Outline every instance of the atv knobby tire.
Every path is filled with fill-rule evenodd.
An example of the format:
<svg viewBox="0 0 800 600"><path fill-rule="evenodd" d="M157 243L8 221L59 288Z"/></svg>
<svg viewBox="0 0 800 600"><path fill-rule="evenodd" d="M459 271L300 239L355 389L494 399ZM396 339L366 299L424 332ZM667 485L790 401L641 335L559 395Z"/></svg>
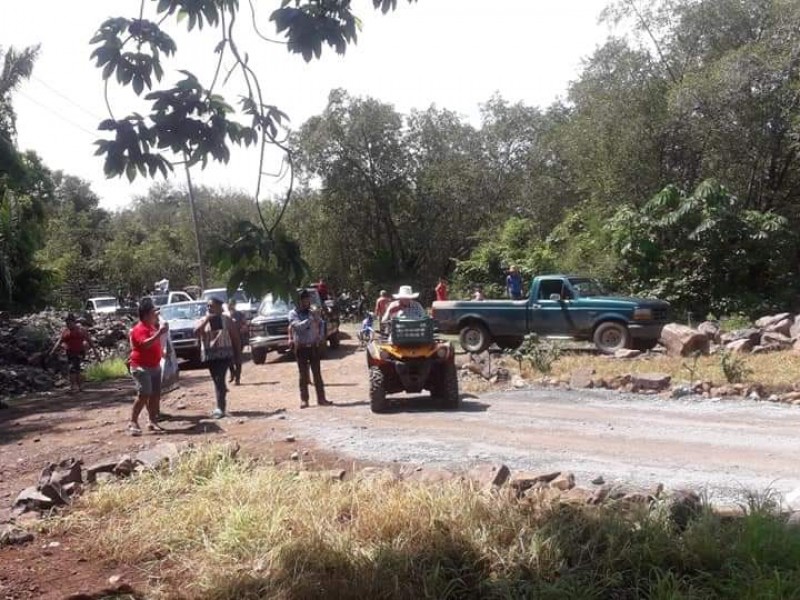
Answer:
<svg viewBox="0 0 800 600"><path fill-rule="evenodd" d="M448 362L444 367L441 377L441 381L438 386L439 400L442 408L450 410L456 410L460 408L461 404L461 400L459 392L458 375L456 367L454 362Z"/></svg>
<svg viewBox="0 0 800 600"><path fill-rule="evenodd" d="M372 366L369 370L370 386L370 405L372 412L377 413L385 412L388 408L388 402L386 398L386 394L384 384L384 375L380 368L376 366Z"/></svg>

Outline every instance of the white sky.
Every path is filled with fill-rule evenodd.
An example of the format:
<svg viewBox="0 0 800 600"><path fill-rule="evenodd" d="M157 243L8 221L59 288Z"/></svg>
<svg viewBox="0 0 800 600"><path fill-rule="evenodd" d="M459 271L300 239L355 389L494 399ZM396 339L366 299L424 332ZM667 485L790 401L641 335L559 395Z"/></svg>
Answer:
<svg viewBox="0 0 800 600"><path fill-rule="evenodd" d="M510 101L545 106L564 94L568 83L577 75L581 62L609 35L606 26L598 24L598 17L607 0L422 0L410 5L401 0L397 11L384 15L372 8L370 0L353 0L353 7L364 24L358 41L342 58L326 47L322 60L306 64L299 55L289 55L284 46L270 44L244 35L250 24L241 20L240 46L246 47L265 85L267 102L276 105L289 115L295 128L324 109L330 89L341 86L354 95L368 95L393 104L401 113L434 105L456 111L478 124L478 105L497 92ZM14 96L20 148L37 150L48 166L88 180L106 208L120 208L149 187L151 180L105 179L101 157L93 157L96 124L107 116L100 73L89 59L89 40L101 22L109 16L136 16L140 2L136 0L0 0L0 45L20 47L39 43L43 46L32 77ZM163 82L171 84L178 78L170 69L186 68L207 81L214 67L211 50L218 40L183 34L184 28L172 25L167 30L178 43L178 54L171 60ZM252 192L256 173L256 153L235 152L230 164L192 171L195 184L241 188ZM112 104L117 118L138 108L132 91L113 87ZM263 33L275 33L267 17L279 0L254 0L261 8L260 22ZM280 192L283 184L267 178L267 192ZM277 170L280 162L274 155L266 170ZM242 0L242 15L249 21L249 4ZM156 3L146 2L151 18Z"/></svg>

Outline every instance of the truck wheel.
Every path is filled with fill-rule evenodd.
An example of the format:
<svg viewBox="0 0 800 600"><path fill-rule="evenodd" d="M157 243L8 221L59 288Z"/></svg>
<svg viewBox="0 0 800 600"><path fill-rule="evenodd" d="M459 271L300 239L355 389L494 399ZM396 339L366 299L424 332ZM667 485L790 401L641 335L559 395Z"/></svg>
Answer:
<svg viewBox="0 0 800 600"><path fill-rule="evenodd" d="M328 341L330 348L335 349L339 347L340 345L340 340L339 333L338 331L332 335L328 338Z"/></svg>
<svg viewBox="0 0 800 600"><path fill-rule="evenodd" d="M388 408L388 403L386 399L386 394L384 386L384 375L379 366L373 366L369 368L370 388L370 405L372 412L377 413L385 412Z"/></svg>
<svg viewBox="0 0 800 600"><path fill-rule="evenodd" d="M618 350L628 347L630 336L627 327L620 323L612 321L606 321L597 326L594 333L593 340L596 347L604 354L613 354Z"/></svg>
<svg viewBox="0 0 800 600"><path fill-rule="evenodd" d="M440 400L442 408L450 410L456 410L460 408L461 404L461 400L459 392L458 376L456 367L454 362L449 362L443 367L442 380L440 390L441 395Z"/></svg>
<svg viewBox="0 0 800 600"><path fill-rule="evenodd" d="M459 340L460 344L464 351L471 353L478 353L482 352L488 348L492 341L489 333L487 329L483 324L477 322L473 322L465 325L460 331Z"/></svg>
<svg viewBox="0 0 800 600"><path fill-rule="evenodd" d="M251 357L254 364L260 365L265 363L267 355L267 350L264 348L251 348Z"/></svg>

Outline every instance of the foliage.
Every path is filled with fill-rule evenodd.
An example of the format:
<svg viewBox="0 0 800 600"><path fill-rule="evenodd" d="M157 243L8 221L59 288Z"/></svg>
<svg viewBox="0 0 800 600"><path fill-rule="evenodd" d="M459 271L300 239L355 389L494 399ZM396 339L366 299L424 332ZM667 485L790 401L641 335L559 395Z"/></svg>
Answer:
<svg viewBox="0 0 800 600"><path fill-rule="evenodd" d="M793 598L800 594L800 532L775 511L773 502L748 499L745 517L734 519L722 517L705 507L683 527L674 526L668 505L657 505L653 511L624 511L618 506L580 506L546 501L520 502L511 494L485 494L464 481L432 484L377 477L332 481L330 477L306 477L256 461L236 460L228 447L209 446L183 457L172 470L140 474L128 481L103 485L80 498L66 517L51 524L56 531L84 541L102 560L118 562L152 575L163 595L229 599L338 597L344 599L371 598L619 598ZM152 556L171 556L171 561L153 561Z"/></svg>
<svg viewBox="0 0 800 600"><path fill-rule="evenodd" d="M184 165L189 186L189 169L195 165L206 166L209 160L226 163L230 160L230 145L258 147L260 154L254 198L259 214L260 239L256 242L252 224L244 224L240 241L228 247L233 254L221 257L221 268L247 274L243 285L269 286L282 277L281 265L300 265L299 255L290 258L279 253L298 249L295 244L286 244L286 231L277 231L283 211L268 225L259 203L266 148L272 146L284 152L290 175L293 168L292 157L282 138L288 116L265 99L266 86L249 62L249 53L239 47L235 26L240 10L239 0L158 0L153 21L145 18L145 5L143 1L137 18L114 17L104 21L90 42L95 48L91 55L106 82L106 100L108 105L108 84L114 77L119 84L130 87L137 98L149 89L142 99L150 104L147 116L134 112L122 118L115 118L109 103L109 118L100 123L99 130L111 132L111 137L97 141L97 154L104 157L104 169L108 177L126 175L131 182L137 175L153 177L159 173L166 176L176 162ZM350 0L284 0L270 15L277 32L286 36L288 51L302 54L306 61L320 57L324 43L343 55L348 44L356 41L357 20L351 10ZM189 30L213 30L218 40L213 49L217 66L212 81L206 86L191 72L180 69L183 78L172 87L160 87L167 59L177 54L178 46L166 29L166 23L185 21ZM238 88L238 94L221 94L222 67L226 58L234 62L223 82ZM396 0L373 0L374 7L387 11L396 7ZM258 13L251 1L252 25L255 34L263 38L258 26ZM284 202L291 198L292 179ZM231 280L233 288L239 283Z"/></svg>
<svg viewBox="0 0 800 600"><path fill-rule="evenodd" d="M111 358L98 363L92 363L85 369L84 377L86 381L96 383L123 378L128 376L128 368L125 360L118 358Z"/></svg>
<svg viewBox="0 0 800 600"><path fill-rule="evenodd" d="M686 194L674 186L668 186L638 210L631 207L621 207L608 225L613 237L612 247L619 259L618 276L621 281L628 279L628 287L633 293L655 296L670 301L679 311L687 310L700 319L710 312L720 315L742 312L753 314L783 305L790 300L795 276L793 264L797 249L796 237L790 229L787 219L775 213L747 209L743 202L713 179L700 184L692 194Z"/></svg>
<svg viewBox="0 0 800 600"><path fill-rule="evenodd" d="M523 363L527 362L540 373L546 374L551 372L554 363L558 360L562 353L560 348L550 340L544 338L540 338L536 333L532 333L525 336L521 344L515 349L505 351L513 358L517 361L520 371L522 371Z"/></svg>
<svg viewBox="0 0 800 600"><path fill-rule="evenodd" d="M728 383L741 383L751 376L753 372L747 365L745 359L741 356L727 350L723 350L720 354L720 365L723 373Z"/></svg>

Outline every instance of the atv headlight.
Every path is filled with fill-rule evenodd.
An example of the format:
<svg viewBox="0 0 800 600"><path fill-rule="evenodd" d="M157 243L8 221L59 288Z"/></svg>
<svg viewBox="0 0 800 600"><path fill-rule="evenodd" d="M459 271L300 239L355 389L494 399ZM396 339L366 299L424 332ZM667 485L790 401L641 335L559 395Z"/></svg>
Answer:
<svg viewBox="0 0 800 600"><path fill-rule="evenodd" d="M436 352L437 357L441 359L447 358L449 354L449 350L450 349L445 346L439 348Z"/></svg>

